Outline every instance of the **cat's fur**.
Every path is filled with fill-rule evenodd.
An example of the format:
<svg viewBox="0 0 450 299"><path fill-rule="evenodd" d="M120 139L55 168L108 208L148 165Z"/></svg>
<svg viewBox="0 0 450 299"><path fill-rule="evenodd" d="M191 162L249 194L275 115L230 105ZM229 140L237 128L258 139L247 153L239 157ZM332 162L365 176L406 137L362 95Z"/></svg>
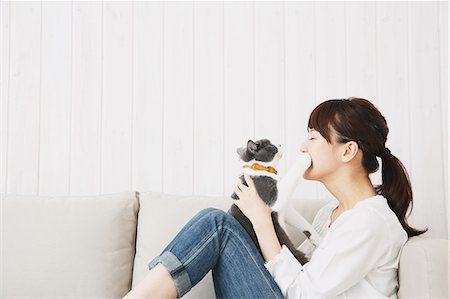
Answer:
<svg viewBox="0 0 450 299"><path fill-rule="evenodd" d="M255 163L265 167L271 167L275 169L282 155L281 150L281 146L277 147L271 143L268 139L263 139L256 141L248 140L246 148L238 148L237 152L241 160L247 165L251 165ZM245 173L249 174L253 180L258 194L265 203L271 207L275 204L278 196L278 190L277 185L278 177L276 173L272 173L265 170L255 170L248 168L243 168ZM278 240L288 248L302 265L308 261L304 253L297 250L280 224L277 212L272 212L272 219ZM228 212L236 218L249 234L261 254L261 250L257 239L256 234L250 221L234 203L230 208ZM242 174L240 178L244 185L248 186ZM238 197L233 191L232 198L238 200Z"/></svg>

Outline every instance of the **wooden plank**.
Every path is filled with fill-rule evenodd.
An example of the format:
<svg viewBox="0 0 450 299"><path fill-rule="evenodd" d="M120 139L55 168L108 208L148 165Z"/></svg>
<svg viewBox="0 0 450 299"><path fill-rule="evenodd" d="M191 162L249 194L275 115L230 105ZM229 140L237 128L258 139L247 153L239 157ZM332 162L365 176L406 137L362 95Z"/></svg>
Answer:
<svg viewBox="0 0 450 299"><path fill-rule="evenodd" d="M224 176L223 167L224 152L223 101L223 64L224 60L223 53L223 3L217 2L195 2L194 7L194 156L193 160L194 170L194 194L219 195L224 194L223 185Z"/></svg>
<svg viewBox="0 0 450 299"><path fill-rule="evenodd" d="M72 73L72 103L71 112L72 122L71 126L70 195L93 195L101 193L101 125L102 117L101 113L102 93L102 22L103 18L101 2L74 2L73 15Z"/></svg>
<svg viewBox="0 0 450 299"><path fill-rule="evenodd" d="M345 14L345 9L344 2L317 2L315 5L316 47L316 96L319 103L325 100L347 97L347 75L348 73L346 61Z"/></svg>
<svg viewBox="0 0 450 299"><path fill-rule="evenodd" d="M0 114L1 120L0 127L1 125L0 138L0 165L1 163L0 172L0 194L4 194L7 193L7 152L8 130L9 95L10 65L10 54L9 50L10 46L10 2L0 2L0 22L1 26L0 37L0 62L2 66L0 76Z"/></svg>
<svg viewBox="0 0 450 299"><path fill-rule="evenodd" d="M8 138L8 157L7 188L8 193L15 193L37 195L39 182L38 176L39 170L39 135L40 101L41 25L41 3L11 2L10 27L10 66L9 99L9 110L8 115L9 119Z"/></svg>
<svg viewBox="0 0 450 299"><path fill-rule="evenodd" d="M440 95L442 107L441 109L442 119L442 127L443 163L443 175L445 187L442 199L444 200L445 210L448 211L447 216L447 222L449 221L450 213L448 204L449 194L448 160L449 156L449 104L448 81L449 83L448 72L449 72L448 65L448 2L439 2L439 31L440 35L439 38L440 60L440 89L441 91ZM448 239L450 232L446 234Z"/></svg>
<svg viewBox="0 0 450 299"><path fill-rule="evenodd" d="M285 82L284 23L284 7L283 2L256 2L255 7L255 30L254 34L255 44L255 51L254 55L255 61L255 134L255 139L267 138L277 145L286 144L284 131L285 125ZM279 170L284 171L285 167L285 163L280 163Z"/></svg>
<svg viewBox="0 0 450 299"><path fill-rule="evenodd" d="M411 179L415 195L413 224L419 227L429 227L429 236L445 238L447 234L447 217L445 207L445 202L443 198L445 185L443 179L443 146L442 133L440 128L442 124L441 117L442 102L440 98L440 87L439 18L438 2L412 2L408 4L409 32L409 67L411 112L412 146L411 150L412 158L412 166ZM434 199L432 204L430 206L430 199Z"/></svg>
<svg viewBox="0 0 450 299"><path fill-rule="evenodd" d="M163 177L163 191L168 193L181 194L193 194L193 178L194 174L193 165L193 61L193 3L181 2L183 3L166 2L164 6L164 110L164 123L163 128L164 132L163 163L164 170Z"/></svg>
<svg viewBox="0 0 450 299"><path fill-rule="evenodd" d="M377 100L376 73L377 66L376 45L376 30L375 7L375 2L345 2L346 45L347 81L347 95L350 96L366 98L370 100L376 104Z"/></svg>
<svg viewBox="0 0 450 299"><path fill-rule="evenodd" d="M348 76L347 63L345 27L345 6L344 2L317 2L315 4L316 48L316 92L317 104L329 99L348 98L347 80ZM318 197L323 198L334 198L323 185L319 185L318 190Z"/></svg>
<svg viewBox="0 0 450 299"><path fill-rule="evenodd" d="M399 158L405 166L411 173L411 157L410 153L411 143L411 131L409 111L410 106L408 84L408 64L407 55L408 51L407 38L408 27L407 20L407 8L405 2L390 3L386 2L376 2L377 31L377 92L378 96L377 105L385 117L389 128L389 133L386 146L389 147L393 154ZM377 173L376 185L381 183L381 164L380 169Z"/></svg>
<svg viewBox="0 0 450 299"><path fill-rule="evenodd" d="M72 22L72 2L42 2L42 26L41 99L40 136L40 143L39 194L50 195L69 195L70 152L71 98L71 70Z"/></svg>
<svg viewBox="0 0 450 299"><path fill-rule="evenodd" d="M131 189L132 173L131 153L132 135L132 86L133 82L132 57L132 11L131 2L103 2L103 9L104 18L103 23L103 81L102 114L102 193L110 193L126 191Z"/></svg>
<svg viewBox="0 0 450 299"><path fill-rule="evenodd" d="M0 240L3 248L3 233L4 229L3 222L4 213L3 204L3 198L7 191L7 157L8 126L9 96L10 64L10 2L0 2L0 63L1 67L0 74L0 143ZM0 294L3 295L4 286L3 285L6 275L3 270L0 273ZM3 266L4 265L3 250L0 250L0 260Z"/></svg>
<svg viewBox="0 0 450 299"><path fill-rule="evenodd" d="M238 176L241 172L236 151L237 148L246 146L248 139L255 138L254 121L254 98L255 94L254 89L254 3L248 2L224 2L224 9L224 109L224 189L225 195L231 195L235 188Z"/></svg>
<svg viewBox="0 0 450 299"><path fill-rule="evenodd" d="M133 103L133 177L132 188L141 191L162 191L163 155L163 79L164 72L163 65L163 4L158 2L133 2L133 9Z"/></svg>
<svg viewBox="0 0 450 299"><path fill-rule="evenodd" d="M285 133L286 135L285 154L283 158L287 163L286 172L299 156L301 146L307 137L307 127L309 115L316 105L315 76L316 71L315 64L316 54L315 49L314 2L286 2L284 10L285 16L285 89L286 95L285 118ZM319 183L311 181L301 181L293 195L293 198L316 198L318 195L318 189Z"/></svg>

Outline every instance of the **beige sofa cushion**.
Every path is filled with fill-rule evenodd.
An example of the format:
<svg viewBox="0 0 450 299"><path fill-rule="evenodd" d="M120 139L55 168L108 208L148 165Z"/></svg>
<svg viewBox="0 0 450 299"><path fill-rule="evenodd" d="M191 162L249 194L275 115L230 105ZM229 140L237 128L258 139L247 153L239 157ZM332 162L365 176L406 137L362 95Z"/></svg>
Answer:
<svg viewBox="0 0 450 299"><path fill-rule="evenodd" d="M398 294L399 299L408 298L449 298L448 285L448 271L449 241L442 239L431 239L420 236L410 238L405 245L402 251L399 266L399 284L400 286Z"/></svg>
<svg viewBox="0 0 450 299"><path fill-rule="evenodd" d="M45 297L64 298L119 298L127 293L131 285L132 268L135 249L135 242L138 202L134 192L90 197L45 197L10 195L2 196L2 244L1 269L2 281L1 294L2 298L24 297L29 298Z"/></svg>
<svg viewBox="0 0 450 299"><path fill-rule="evenodd" d="M232 199L228 197L190 196L181 196L150 192L146 192L139 195L140 208L139 215L136 249L136 255L134 264L133 283L133 287L139 283L148 272L148 263L156 256L160 254L165 247L176 235L181 229L196 213L205 208L214 207L227 211L232 203ZM215 298L215 294L212 285L211 271L207 276L188 293L182 298Z"/></svg>

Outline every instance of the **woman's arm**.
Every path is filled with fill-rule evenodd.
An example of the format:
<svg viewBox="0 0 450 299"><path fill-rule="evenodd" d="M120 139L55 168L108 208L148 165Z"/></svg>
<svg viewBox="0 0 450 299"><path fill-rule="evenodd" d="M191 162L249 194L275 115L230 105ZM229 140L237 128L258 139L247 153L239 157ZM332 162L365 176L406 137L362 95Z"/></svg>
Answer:
<svg viewBox="0 0 450 299"><path fill-rule="evenodd" d="M266 205L259 196L257 192L253 181L249 175L244 175L245 179L249 187L245 186L239 179L235 192L240 199L233 201L251 222L255 231L264 259L267 262L280 253L281 247L274 228L271 216L272 211L271 208Z"/></svg>
<svg viewBox="0 0 450 299"><path fill-rule="evenodd" d="M389 260L393 268L398 256L399 250L391 250L392 237L384 219L375 213L365 211L351 214L335 223L328 233L326 239L315 251L310 261L302 266L296 264L296 260L287 247L283 246L280 254L265 265L279 286L285 297L294 298L333 298L341 294L364 279L368 273L381 265L386 265ZM374 296L375 289L368 284L359 292L366 292L368 297Z"/></svg>
<svg viewBox="0 0 450 299"><path fill-rule="evenodd" d="M267 222L261 223L253 226L260 246L263 257L266 263L271 260L280 253L282 247L277 237L272 220L270 217Z"/></svg>

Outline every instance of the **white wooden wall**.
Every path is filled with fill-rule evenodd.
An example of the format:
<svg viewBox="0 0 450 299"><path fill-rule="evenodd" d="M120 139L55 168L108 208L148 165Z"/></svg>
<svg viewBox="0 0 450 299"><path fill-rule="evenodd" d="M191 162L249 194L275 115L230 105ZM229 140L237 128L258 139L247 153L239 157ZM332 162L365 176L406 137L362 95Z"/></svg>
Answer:
<svg viewBox="0 0 450 299"><path fill-rule="evenodd" d="M314 106L325 99L357 96L371 99L385 115L390 125L389 148L404 162L411 176L415 197L415 209L410 221L418 227L430 227L429 235L447 238L448 200L448 29L447 2L157 2L1 2L1 193L72 195L110 193L127 190L154 191L183 194L228 195L234 188L238 167L235 148L246 144L247 139L267 137L286 146L286 154L279 170L283 173L295 157L306 133L307 118ZM330 197L322 186L313 182L304 182L297 190L297 197Z"/></svg>

